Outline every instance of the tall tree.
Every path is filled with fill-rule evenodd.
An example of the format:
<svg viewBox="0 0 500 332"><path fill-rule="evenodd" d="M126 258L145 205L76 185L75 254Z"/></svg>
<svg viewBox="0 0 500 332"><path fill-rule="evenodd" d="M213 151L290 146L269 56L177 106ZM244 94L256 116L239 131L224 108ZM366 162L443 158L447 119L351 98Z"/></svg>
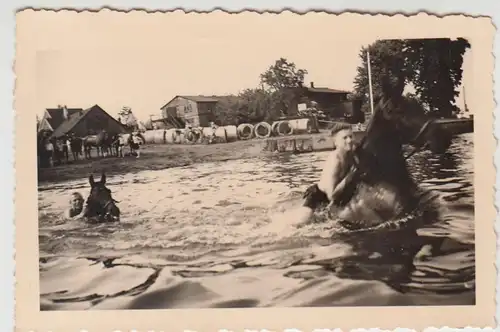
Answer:
<svg viewBox="0 0 500 332"><path fill-rule="evenodd" d="M413 70L409 73L408 78L412 83L415 88L417 94L425 104L429 106L431 112L444 117L450 117L458 112L459 110L455 103L455 98L460 94L458 89L462 82L463 71L462 69L464 52L471 46L466 39L460 38L453 40L446 38L440 38L438 39L411 39L405 41L405 46L404 53Z"/></svg>
<svg viewBox="0 0 500 332"><path fill-rule="evenodd" d="M307 73L306 69L298 69L294 63L290 62L286 59L280 58L263 73L260 76L260 85L256 88L243 90L237 95L228 96L222 99L217 103L215 119L216 123L223 125L235 125L243 123L254 123L262 121L271 121L275 120L288 110L290 103L297 95L295 89L302 86L304 82L304 78Z"/></svg>
<svg viewBox="0 0 500 332"><path fill-rule="evenodd" d="M284 58L280 58L263 73L260 76L260 82L263 89L270 92L272 100L270 105L276 110L272 111L276 114L281 111L286 113L293 99L297 97L295 89L303 86L305 77L308 73L306 69L301 69L296 67L295 63L291 62Z"/></svg>
<svg viewBox="0 0 500 332"><path fill-rule="evenodd" d="M470 45L464 38L453 40L446 38L436 39L383 40L377 41L369 46L373 91L375 96L380 93L381 84L385 76L390 80L391 85L402 92L406 83L411 83L415 88L417 97L427 109L439 116L450 117L456 112L455 98L460 92L456 89L460 86L462 79L462 72L463 56L466 50ZM365 101L364 106L366 110L368 98L367 48L362 47L360 54L362 65L357 68L357 75L354 80L355 94Z"/></svg>
<svg viewBox="0 0 500 332"><path fill-rule="evenodd" d="M286 88L298 87L303 85L305 76L308 72L304 69L297 69L295 63L291 62L284 58L281 58L275 61L274 65L270 66L265 72L260 75L260 80L263 85L268 88L272 91L277 91Z"/></svg>

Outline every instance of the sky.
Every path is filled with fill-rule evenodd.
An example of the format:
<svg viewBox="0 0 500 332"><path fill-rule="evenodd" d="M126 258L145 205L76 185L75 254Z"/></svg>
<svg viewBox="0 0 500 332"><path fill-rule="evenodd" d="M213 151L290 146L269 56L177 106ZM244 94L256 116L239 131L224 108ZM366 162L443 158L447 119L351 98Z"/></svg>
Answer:
<svg viewBox="0 0 500 332"><path fill-rule="evenodd" d="M59 104L84 108L97 104L114 117L123 106L129 106L138 119L144 121L152 114L158 115L162 106L177 95L221 95L239 92L243 89L257 87L260 75L281 56L295 63L297 67L307 69L306 84L314 82L315 86L352 91L357 67L360 63L359 53L361 48L376 40L378 36L369 34L342 34L342 29L350 29L339 21L332 26L331 20L321 16L314 20L303 21L299 24L292 24L286 17L273 20L271 15L250 15L239 19L226 15L224 19L214 20L202 15L195 20L192 16L175 15L168 20L160 15L152 16L145 20L103 20L97 15L89 19L53 15L52 19L56 24L44 26L36 31L43 47L35 52L37 114L42 115L45 108L55 107ZM461 95L457 100L459 106L464 105Z"/></svg>

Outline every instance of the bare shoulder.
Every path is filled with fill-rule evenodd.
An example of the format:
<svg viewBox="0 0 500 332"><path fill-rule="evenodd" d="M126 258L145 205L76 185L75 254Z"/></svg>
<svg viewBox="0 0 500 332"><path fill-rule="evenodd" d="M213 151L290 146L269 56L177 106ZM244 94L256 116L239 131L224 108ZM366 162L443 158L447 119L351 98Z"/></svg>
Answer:
<svg viewBox="0 0 500 332"><path fill-rule="evenodd" d="M334 151L330 152L326 159L324 163L323 170L331 173L332 172L336 169L336 165L337 165L339 160L338 156L338 152L336 150L332 150Z"/></svg>
<svg viewBox="0 0 500 332"><path fill-rule="evenodd" d="M326 161L329 165L334 166L337 162L338 164L339 159L339 155L337 150L334 150L330 152L326 160Z"/></svg>

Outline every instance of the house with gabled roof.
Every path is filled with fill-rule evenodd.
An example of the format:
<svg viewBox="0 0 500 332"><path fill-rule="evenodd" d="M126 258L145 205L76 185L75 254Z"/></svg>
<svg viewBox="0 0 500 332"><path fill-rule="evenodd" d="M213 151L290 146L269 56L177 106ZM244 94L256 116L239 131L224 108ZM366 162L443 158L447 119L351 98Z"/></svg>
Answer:
<svg viewBox="0 0 500 332"><path fill-rule="evenodd" d="M126 127L106 112L98 105L93 105L92 107L72 113L69 117L65 117L63 122L52 132L51 137L58 138L69 134L73 134L78 137L83 137L88 135L97 134L103 130L105 130L110 134L128 133Z"/></svg>
<svg viewBox="0 0 500 332"><path fill-rule="evenodd" d="M58 105L57 108L46 108L42 118L40 121L38 129L39 132L42 131L54 132L56 128L57 128L66 120L72 115L79 112L84 110L81 108L69 108L65 105Z"/></svg>
<svg viewBox="0 0 500 332"><path fill-rule="evenodd" d="M184 123L188 123L196 127L208 127L212 121L215 121L215 108L220 97L214 96L177 95L159 109L161 109L162 118L173 126L180 127L184 125Z"/></svg>
<svg viewBox="0 0 500 332"><path fill-rule="evenodd" d="M316 87L312 81L309 86L305 86L294 88L295 97L290 104L288 110L288 115L294 115L298 113L298 105L302 103L309 104L306 106L311 106L311 102L314 102L317 108L319 109L331 119L341 119L350 123L364 122L364 114L361 109L361 100L348 100L349 91L335 89L324 87Z"/></svg>

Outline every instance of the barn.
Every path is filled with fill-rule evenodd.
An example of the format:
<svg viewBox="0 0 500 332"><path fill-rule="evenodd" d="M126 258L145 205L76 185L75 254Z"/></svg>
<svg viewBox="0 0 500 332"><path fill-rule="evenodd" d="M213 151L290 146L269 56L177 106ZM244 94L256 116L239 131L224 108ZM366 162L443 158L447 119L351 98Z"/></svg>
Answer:
<svg viewBox="0 0 500 332"><path fill-rule="evenodd" d="M89 135L96 134L104 130L113 135L113 134L126 133L127 129L118 121L106 112L98 105L95 105L87 109L75 112L64 120L53 132L51 136L57 138L71 133L78 137L83 137Z"/></svg>
<svg viewBox="0 0 500 332"><path fill-rule="evenodd" d="M173 126L178 127L183 125L181 121L196 127L208 127L210 123L215 120L214 112L218 101L217 97L197 96L184 96L178 95L161 107L162 118L168 122L173 122Z"/></svg>

